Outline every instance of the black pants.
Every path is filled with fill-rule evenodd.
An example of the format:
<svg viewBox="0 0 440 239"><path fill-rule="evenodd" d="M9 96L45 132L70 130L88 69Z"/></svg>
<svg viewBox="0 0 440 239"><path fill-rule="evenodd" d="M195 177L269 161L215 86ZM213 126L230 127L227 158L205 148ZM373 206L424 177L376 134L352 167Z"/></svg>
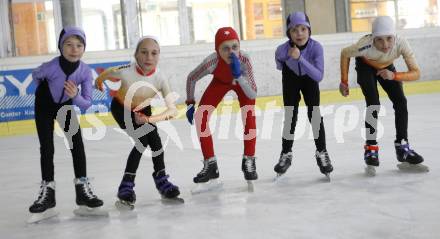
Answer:
<svg viewBox="0 0 440 239"><path fill-rule="evenodd" d="M391 80L386 80L379 76L376 76L377 70L374 68L364 63L360 58L356 58L357 81L361 88L366 100L367 111L365 123L366 131L366 144L377 144L377 131L375 130L377 127L377 119L380 107L379 94L377 87L377 81L380 84L392 102L395 113L396 141L400 141L403 139L407 140L408 119L407 100L403 91L402 82ZM396 72L394 65L391 65L386 68L391 71Z"/></svg>
<svg viewBox="0 0 440 239"><path fill-rule="evenodd" d="M316 149L319 151L326 149L325 129L319 107L320 103L320 92L318 83L306 75L301 77L297 75L285 65L284 65L282 73L283 100L285 109L282 145L282 153L286 153L291 152L294 138L294 134L298 117L298 109L301 98L300 92L303 94L304 100L307 107L307 114L309 121L312 125L313 132Z"/></svg>
<svg viewBox="0 0 440 239"><path fill-rule="evenodd" d="M54 121L57 117L58 110L65 105L71 105L72 101L70 100L62 104L58 104L53 101L47 82L45 81L38 86L35 95L35 120L40 146L40 159L42 180L49 181L54 181L54 165L53 161L54 155ZM78 125L78 131L72 135L70 149L73 159L74 173L76 178L82 177L86 177L86 158L82 139L81 130L76 115L75 111L72 109L66 112L65 122L58 122L61 127L64 125L63 129L65 133L69 132L69 127Z"/></svg>
<svg viewBox="0 0 440 239"><path fill-rule="evenodd" d="M140 136L134 134L132 130L128 130L124 121L124 111L126 111L122 105L114 99L113 99L111 103L111 111L114 118L118 124L121 128L126 130L127 134L135 140L135 145L131 151L128 157L124 175L123 180L126 181L134 181L137 169L142 155L146 148L150 146L153 156L152 158L153 162L154 171L157 172L165 168L164 161L164 154L160 137L158 133L157 127L153 124L149 124L150 128L151 127L149 132L146 132ZM125 112L130 114L131 118L130 124L132 125L132 129L137 129L143 125L136 124L133 112ZM142 110L142 114L143 113L148 116L151 116L151 107L149 106Z"/></svg>

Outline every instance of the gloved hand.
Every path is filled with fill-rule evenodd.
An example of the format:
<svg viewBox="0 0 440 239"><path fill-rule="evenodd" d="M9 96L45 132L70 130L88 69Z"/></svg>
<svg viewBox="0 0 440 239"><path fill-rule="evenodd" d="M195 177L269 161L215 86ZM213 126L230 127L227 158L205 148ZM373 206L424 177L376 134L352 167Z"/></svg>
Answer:
<svg viewBox="0 0 440 239"><path fill-rule="evenodd" d="M349 87L347 83L345 82L341 82L339 86L339 90L341 94L341 95L345 97L349 95Z"/></svg>
<svg viewBox="0 0 440 239"><path fill-rule="evenodd" d="M193 122L194 113L195 109L194 104L188 104L187 107L186 116L188 121L192 126Z"/></svg>
<svg viewBox="0 0 440 239"><path fill-rule="evenodd" d="M236 79L240 78L241 75L240 62L237 56L233 53L232 52L230 56L231 62L230 66L234 79Z"/></svg>

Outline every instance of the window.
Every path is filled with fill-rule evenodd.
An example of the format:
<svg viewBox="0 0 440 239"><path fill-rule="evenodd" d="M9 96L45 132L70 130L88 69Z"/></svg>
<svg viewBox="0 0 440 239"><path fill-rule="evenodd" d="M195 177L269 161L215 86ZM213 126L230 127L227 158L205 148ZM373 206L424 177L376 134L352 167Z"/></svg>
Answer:
<svg viewBox="0 0 440 239"><path fill-rule="evenodd" d="M438 0L419 0L415 5L413 0L395 0L390 1L382 0L351 0L350 2L351 12L352 32L371 31L371 24L375 17L380 16L390 16L394 18L396 22L396 26L398 29L417 28L435 26L439 26Z"/></svg>
<svg viewBox="0 0 440 239"><path fill-rule="evenodd" d="M243 35L245 40L268 38L280 38L284 35L283 31L282 12L281 0L241 0L241 11L243 16L241 20L243 28Z"/></svg>
<svg viewBox="0 0 440 239"><path fill-rule="evenodd" d="M177 0L140 0L139 8L138 10L140 14L141 35L153 35L158 36L162 45L180 45L180 40L179 17L178 4Z"/></svg>
<svg viewBox="0 0 440 239"><path fill-rule="evenodd" d="M124 49L124 34L122 28L120 0L81 0L81 11L82 25L87 37L87 43L86 47L87 51L96 51L105 50Z"/></svg>
<svg viewBox="0 0 440 239"><path fill-rule="evenodd" d="M351 14L351 18L352 32L366 32L371 31L371 27L372 23L377 16L388 16L395 17L395 1L393 0L389 1L385 0L351 0L350 2Z"/></svg>
<svg viewBox="0 0 440 239"><path fill-rule="evenodd" d="M401 29L412 28L417 28L426 27L439 26L438 4L437 0L421 0L414 4L414 1L406 0L400 0L397 2L398 6L398 22L397 26Z"/></svg>
<svg viewBox="0 0 440 239"><path fill-rule="evenodd" d="M13 32L13 41L15 44L15 56L21 56L39 55L57 52L57 38L55 29L53 9L52 1L32 0L12 0L11 5L11 14L13 26L10 28Z"/></svg>
<svg viewBox="0 0 440 239"><path fill-rule="evenodd" d="M189 4L191 11L189 15L193 17L190 18L190 23L193 27L193 35L195 43L214 42L215 34L219 28L228 26L232 27L238 31L237 26L234 25L234 21L232 1L230 0L187 0L187 4Z"/></svg>

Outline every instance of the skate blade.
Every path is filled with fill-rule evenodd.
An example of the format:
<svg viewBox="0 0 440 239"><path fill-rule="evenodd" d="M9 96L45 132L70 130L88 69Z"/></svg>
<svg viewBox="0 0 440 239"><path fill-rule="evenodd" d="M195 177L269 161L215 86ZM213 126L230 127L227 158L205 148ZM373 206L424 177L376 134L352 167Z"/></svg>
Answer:
<svg viewBox="0 0 440 239"><path fill-rule="evenodd" d="M332 182L331 181L330 173L326 173L324 174L326 178L324 179L328 182Z"/></svg>
<svg viewBox="0 0 440 239"><path fill-rule="evenodd" d="M107 217L109 216L109 212L100 208L101 207L92 208L85 206L79 206L78 208L73 210L73 213L78 216L94 216L103 217Z"/></svg>
<svg viewBox="0 0 440 239"><path fill-rule="evenodd" d="M283 181L286 177L285 178L284 174L277 173L277 174L273 180L275 183Z"/></svg>
<svg viewBox="0 0 440 239"><path fill-rule="evenodd" d="M376 166L368 165L365 168L365 174L370 177L372 177L376 176Z"/></svg>
<svg viewBox="0 0 440 239"><path fill-rule="evenodd" d="M191 192L193 194L198 194L210 191L218 190L222 188L223 184L222 182L221 182L217 179L212 179L205 183L198 183L196 184L196 188L192 189Z"/></svg>
<svg viewBox="0 0 440 239"><path fill-rule="evenodd" d="M121 200L117 200L115 203L115 207L120 211L130 211L134 210L134 204L126 201Z"/></svg>
<svg viewBox="0 0 440 239"><path fill-rule="evenodd" d="M429 172L429 167L425 165L421 164L410 164L406 162L401 163L397 164L398 169L404 172L422 173Z"/></svg>
<svg viewBox="0 0 440 239"><path fill-rule="evenodd" d="M163 204L168 205L177 205L184 204L184 202L185 202L183 198L177 197L171 198L167 198L163 196L162 195L161 201Z"/></svg>
<svg viewBox="0 0 440 239"><path fill-rule="evenodd" d="M57 216L59 213L52 208L51 209L47 209L47 210L41 213L31 213L31 215L27 221L27 223L31 224L33 223L37 223L44 220Z"/></svg>
<svg viewBox="0 0 440 239"><path fill-rule="evenodd" d="M255 187L253 181L254 180L247 180L247 188L248 192L253 193L255 191Z"/></svg>

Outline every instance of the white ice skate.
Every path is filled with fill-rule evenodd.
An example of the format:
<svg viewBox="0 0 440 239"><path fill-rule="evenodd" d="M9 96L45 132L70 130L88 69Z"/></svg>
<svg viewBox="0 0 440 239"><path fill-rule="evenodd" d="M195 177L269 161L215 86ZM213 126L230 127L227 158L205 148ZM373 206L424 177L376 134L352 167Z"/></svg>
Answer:
<svg viewBox="0 0 440 239"><path fill-rule="evenodd" d="M205 183L197 183L195 188L191 190L191 193L194 194L198 194L210 191L219 190L222 188L223 184L219 179L212 179Z"/></svg>
<svg viewBox="0 0 440 239"><path fill-rule="evenodd" d="M27 219L27 223L31 224L33 223L37 223L44 220L57 216L59 213L54 208L50 208L43 212L39 213L29 213L31 214L28 220Z"/></svg>
<svg viewBox="0 0 440 239"><path fill-rule="evenodd" d="M376 166L368 165L365 168L365 174L370 177L374 177L376 174Z"/></svg>
<svg viewBox="0 0 440 239"><path fill-rule="evenodd" d="M326 173L324 174L326 178L326 181L331 182L331 180L330 173Z"/></svg>
<svg viewBox="0 0 440 239"><path fill-rule="evenodd" d="M420 163L418 164L411 164L407 162L404 162L397 164L398 169L404 172L408 172L419 173L429 172L429 167Z"/></svg>
<svg viewBox="0 0 440 239"><path fill-rule="evenodd" d="M107 217L109 216L109 212L105 210L104 210L100 207L92 208L85 206L79 206L78 208L73 210L73 213L78 216L92 216L103 217Z"/></svg>
<svg viewBox="0 0 440 239"><path fill-rule="evenodd" d="M126 201L118 199L115 203L115 207L120 211L129 211L134 210L134 203L133 203Z"/></svg>

